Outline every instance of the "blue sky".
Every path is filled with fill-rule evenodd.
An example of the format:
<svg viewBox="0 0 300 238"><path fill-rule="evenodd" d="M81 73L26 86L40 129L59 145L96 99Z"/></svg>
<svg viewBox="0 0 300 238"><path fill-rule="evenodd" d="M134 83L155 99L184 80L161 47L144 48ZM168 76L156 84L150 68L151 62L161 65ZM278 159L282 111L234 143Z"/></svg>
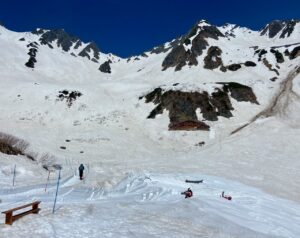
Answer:
<svg viewBox="0 0 300 238"><path fill-rule="evenodd" d="M0 0L0 21L9 29L16 31L30 31L36 28L56 29L61 28L85 41L95 41L103 52L111 52L120 56L125 57L132 55L139 54L185 33L200 19L206 19L211 23L217 25L221 25L227 22L233 23L253 29L260 29L267 23L274 19L285 19L300 18L300 0L287 0L283 1L275 0L271 1L259 0L261 1L253 0L248 1L236 0L227 1L217 0L211 0L207 1L199 0L115 0L75 0L71 1L67 0L52 0L48 1L34 0L20 1L12 0Z"/></svg>

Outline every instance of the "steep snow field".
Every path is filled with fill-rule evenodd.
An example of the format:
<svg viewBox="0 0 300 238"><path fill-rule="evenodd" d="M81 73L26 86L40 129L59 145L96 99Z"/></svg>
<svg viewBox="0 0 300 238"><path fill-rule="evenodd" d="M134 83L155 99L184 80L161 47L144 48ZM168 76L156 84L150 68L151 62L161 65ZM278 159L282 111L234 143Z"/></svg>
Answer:
<svg viewBox="0 0 300 238"><path fill-rule="evenodd" d="M1 111L0 118L1 132L15 136L30 143L27 153L35 155L36 161L32 161L24 156L13 156L0 153L0 211L35 200L42 200L40 215L29 215L15 222L12 227L4 225L4 214L0 216L0 237L146 237L281 237L298 238L300 234L300 162L299 158L300 138L300 75L292 80L292 89L284 94L272 117L260 118L231 136L233 131L249 122L275 100L276 94L289 74L300 62L299 58L280 64L278 80L274 82L268 80L277 75L261 64L254 68L242 67L239 71L226 73L203 69L203 59L207 52L198 57L199 66L185 67L176 73L172 68L162 72L161 63L167 53L153 54L135 61L122 59L112 65L112 74L101 73L97 64L85 58L74 57L57 48L51 49L45 46L39 46L36 67L32 70L23 65L28 59L26 44L38 37L29 33L14 33L0 27L0 93ZM230 119L219 117L218 121L208 122L211 131L168 131L169 120L167 111L153 119L146 119L155 106L138 98L158 87L186 91L215 91L216 82L238 82L252 87L256 95L259 105L231 100L234 108L233 115ZM253 58L253 53L249 48L253 42L264 48L271 44L296 43L297 38L292 37L286 40L265 38L241 28L235 30L235 34L242 36L228 40L209 40L210 45L219 45L224 51L223 61L229 64L232 59L242 62ZM63 167L56 212L52 215L52 208L58 171L51 171L47 192L45 188L48 172L41 166L59 164ZM61 90L78 91L83 94L68 107L66 100L57 100ZM79 180L77 169L81 162L86 166L84 182ZM189 187L193 188L194 196L186 200L180 193ZM204 179L204 184L186 184L184 179ZM219 197L222 191L234 197L230 202ZM12 184L14 164L17 168L14 188ZM266 55L270 63L276 59L271 55ZM239 49L245 49L243 57L238 53ZM206 141L203 147L195 145L202 141ZM25 35L27 42L18 40ZM228 48L228 56L224 50Z"/></svg>

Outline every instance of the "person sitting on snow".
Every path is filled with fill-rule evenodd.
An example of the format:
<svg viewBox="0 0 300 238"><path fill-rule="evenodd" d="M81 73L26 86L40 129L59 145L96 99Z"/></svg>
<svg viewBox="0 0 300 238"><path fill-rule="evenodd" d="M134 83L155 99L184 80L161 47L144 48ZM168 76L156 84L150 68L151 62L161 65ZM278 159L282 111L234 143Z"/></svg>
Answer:
<svg viewBox="0 0 300 238"><path fill-rule="evenodd" d="M82 164L80 164L79 169L79 175L81 181L83 178L84 165Z"/></svg>
<svg viewBox="0 0 300 238"><path fill-rule="evenodd" d="M193 193L191 189L189 187L186 191L181 193L183 195L185 195L185 198L189 198L193 196Z"/></svg>

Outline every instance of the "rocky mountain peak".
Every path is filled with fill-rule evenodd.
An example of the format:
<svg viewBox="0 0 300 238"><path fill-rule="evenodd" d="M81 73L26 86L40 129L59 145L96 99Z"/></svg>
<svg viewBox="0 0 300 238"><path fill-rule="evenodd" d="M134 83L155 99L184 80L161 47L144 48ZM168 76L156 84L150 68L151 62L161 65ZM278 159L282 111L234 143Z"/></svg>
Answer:
<svg viewBox="0 0 300 238"><path fill-rule="evenodd" d="M64 50L64 51L69 52L71 48L78 50L84 43L76 36L72 35L68 33L63 29L46 30L44 29L37 28L36 30L32 31L32 33L37 35L40 37L39 40L42 45L47 45L51 48L53 48L53 44L56 40L56 45ZM90 42L80 51L78 55L82 57L87 57L88 59L93 61L97 63L100 57L100 51L96 43L94 42Z"/></svg>
<svg viewBox="0 0 300 238"><path fill-rule="evenodd" d="M79 54L79 56L86 57L89 59L90 59L95 62L99 62L96 60L99 60L100 56L100 51L97 45L93 40L92 42L87 45ZM93 58L91 58L90 54L89 56L90 51L91 53L93 50Z"/></svg>
<svg viewBox="0 0 300 238"><path fill-rule="evenodd" d="M32 33L40 36L39 41L40 39L40 43L44 45L48 45L51 49L53 47L52 43L55 41L57 41L57 46L62 48L64 51L68 52L73 44L78 41L80 41L78 37L69 34L63 29L46 30L42 29L37 29L33 31L32 32Z"/></svg>
<svg viewBox="0 0 300 238"><path fill-rule="evenodd" d="M163 70L165 70L170 67L175 67L175 71L181 70L181 68L187 64L191 66L192 65L198 65L197 57L201 55L208 45L208 43L206 39L211 38L216 40L220 37L225 37L222 33L217 27L210 24L206 20L201 20L185 35L174 41L177 43L172 45L172 49L165 59L162 64Z"/></svg>
<svg viewBox="0 0 300 238"><path fill-rule="evenodd" d="M200 27L207 26L211 26L211 25L207 20L203 19L199 21L198 21L197 25Z"/></svg>
<svg viewBox="0 0 300 238"><path fill-rule="evenodd" d="M261 31L261 35L266 35L270 38L274 38L275 36L279 35L279 38L284 38L288 37L292 34L297 23L299 23L299 20L295 20L294 19L290 20L275 20L265 26Z"/></svg>
<svg viewBox="0 0 300 238"><path fill-rule="evenodd" d="M239 26L235 24L227 23L225 23L225 24L219 27L219 29L221 29L224 35L224 32L226 36L227 35L231 33L236 29L240 27Z"/></svg>

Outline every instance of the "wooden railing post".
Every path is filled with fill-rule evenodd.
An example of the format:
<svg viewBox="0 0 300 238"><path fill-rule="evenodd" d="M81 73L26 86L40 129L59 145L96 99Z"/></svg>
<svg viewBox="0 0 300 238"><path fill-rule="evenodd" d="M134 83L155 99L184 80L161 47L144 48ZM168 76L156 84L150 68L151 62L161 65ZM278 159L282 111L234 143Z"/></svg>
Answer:
<svg viewBox="0 0 300 238"><path fill-rule="evenodd" d="M38 213L38 209L37 211L38 207L38 205L40 204L36 203L34 205L33 203L32 209L35 211L32 213Z"/></svg>
<svg viewBox="0 0 300 238"><path fill-rule="evenodd" d="M12 217L13 219L12 212L6 214L5 224L12 225L13 221Z"/></svg>

